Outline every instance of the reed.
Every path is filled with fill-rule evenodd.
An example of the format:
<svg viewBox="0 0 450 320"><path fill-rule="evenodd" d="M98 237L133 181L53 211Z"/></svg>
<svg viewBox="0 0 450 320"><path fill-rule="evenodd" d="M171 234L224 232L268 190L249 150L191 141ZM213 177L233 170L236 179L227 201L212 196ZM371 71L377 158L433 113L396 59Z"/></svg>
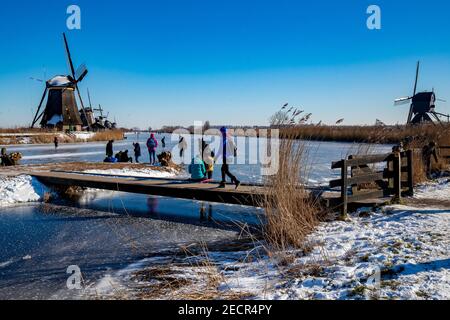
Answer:
<svg viewBox="0 0 450 320"><path fill-rule="evenodd" d="M283 137L286 139L280 139L279 156L279 169L276 174L265 178L266 194L261 204L265 211L265 221L263 233L266 242L276 251L285 251L291 248L303 248L306 238L315 228L319 222L319 218L320 208L316 199L312 198L309 193L305 190L305 183L310 167L307 160L306 144L302 141L296 141L294 136L288 134Z"/></svg>
<svg viewBox="0 0 450 320"><path fill-rule="evenodd" d="M124 132L120 130L107 130L109 131L104 131L96 133L93 137L88 139L88 141L103 141L116 140L116 141L125 139L124 138Z"/></svg>
<svg viewBox="0 0 450 320"><path fill-rule="evenodd" d="M425 137L425 140L432 140L443 143L450 144L450 125L446 124L438 125L428 124L413 126L333 126L301 125L285 127L280 128L282 137L289 137L295 139L330 141L355 142L366 143L376 143L395 144L409 139L418 140Z"/></svg>

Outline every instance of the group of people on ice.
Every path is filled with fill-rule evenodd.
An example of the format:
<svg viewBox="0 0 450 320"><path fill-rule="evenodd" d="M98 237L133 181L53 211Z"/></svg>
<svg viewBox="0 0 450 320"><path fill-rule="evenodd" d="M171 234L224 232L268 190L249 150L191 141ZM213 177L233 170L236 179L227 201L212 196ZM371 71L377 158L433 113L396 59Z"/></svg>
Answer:
<svg viewBox="0 0 450 320"><path fill-rule="evenodd" d="M229 177L237 189L241 183L230 171L229 164L233 163L234 159L237 155L237 149L232 137L227 133L227 128L223 127L220 130L222 136L220 148L217 154L211 150L209 145L202 141L200 153L192 159L188 169L191 176L190 180L196 182L204 182L209 181L213 178L214 166L218 159L222 158L222 165L221 170L222 178L219 188L225 188L226 184L226 178ZM114 156L113 145L114 141L110 140L107 144L106 149L106 157L104 161L109 163L126 162L133 162L133 160L128 154L128 150L121 151ZM154 166L157 162L157 150L160 145L153 132L145 144L149 154L149 163ZM183 162L188 145L184 137L180 136L178 143L179 155ZM139 163L142 156L141 144L138 141L133 144L135 162ZM166 147L165 137L162 137L161 142L163 151Z"/></svg>
<svg viewBox="0 0 450 320"><path fill-rule="evenodd" d="M106 146L106 157L104 162L114 163L119 162L133 162L133 160L128 154L129 150L121 151L115 155L113 149L114 140L110 140ZM149 154L150 164L154 166L157 162L156 151L158 147L158 142L153 133L152 133L146 144ZM136 163L140 163L139 159L142 155L141 146L139 142L135 142L137 143L133 143L134 158ZM165 137L163 137L161 143L162 141L163 148L165 148Z"/></svg>

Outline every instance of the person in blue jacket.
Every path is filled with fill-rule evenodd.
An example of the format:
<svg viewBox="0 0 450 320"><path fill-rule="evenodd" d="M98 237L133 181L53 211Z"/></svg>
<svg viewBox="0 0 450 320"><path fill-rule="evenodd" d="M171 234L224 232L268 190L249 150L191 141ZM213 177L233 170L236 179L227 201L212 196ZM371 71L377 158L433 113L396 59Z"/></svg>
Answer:
<svg viewBox="0 0 450 320"><path fill-rule="evenodd" d="M150 163L151 165L155 165L156 163L156 151L158 146L158 142L155 137L154 133L151 133L151 135L146 144L149 152Z"/></svg>
<svg viewBox="0 0 450 320"><path fill-rule="evenodd" d="M189 172L191 175L191 181L202 181L206 179L206 174L207 174L205 165L203 161L200 156L197 156L192 159L191 165L190 163L189 168Z"/></svg>
<svg viewBox="0 0 450 320"><path fill-rule="evenodd" d="M226 175L230 178L232 183L235 185L236 189L240 186L241 182L230 172L229 167L229 163L234 162L234 159L237 155L237 148L233 141L232 137L229 135L226 127L221 127L220 131L222 135L222 142L219 153L217 154L216 159L222 156L223 163L221 169L222 176L222 180L218 188L226 188Z"/></svg>

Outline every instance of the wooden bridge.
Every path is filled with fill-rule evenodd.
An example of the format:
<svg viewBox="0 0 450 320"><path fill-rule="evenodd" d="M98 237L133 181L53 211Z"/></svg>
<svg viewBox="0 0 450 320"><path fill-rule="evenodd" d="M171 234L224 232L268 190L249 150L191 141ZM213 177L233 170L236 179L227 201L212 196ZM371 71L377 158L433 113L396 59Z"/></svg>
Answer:
<svg viewBox="0 0 450 320"><path fill-rule="evenodd" d="M305 197L313 196L332 211L340 211L344 216L348 209L352 210L362 206L370 206L383 204L393 199L399 200L403 195L413 195L413 167L412 163L413 151L376 155L354 156L332 163L332 169L341 169L340 179L330 181L329 187L308 188ZM34 172L30 169L30 172L21 172L39 179L43 184L69 187L72 186L158 196L192 200L259 207L267 195L265 185L258 185L242 184L237 190L232 184L223 189L218 187L219 182L201 183L187 180L156 178L118 176L67 171L42 171ZM337 188L341 190L333 190Z"/></svg>
<svg viewBox="0 0 450 320"><path fill-rule="evenodd" d="M51 171L47 172L28 172L28 174L38 179L43 183L48 185L67 186L71 186L133 193L193 200L250 206L259 206L265 194L263 185L251 185L243 184L237 189L232 185L227 185L225 189L218 188L219 183L203 183L191 182L188 180L152 178L110 176L98 174L92 174L77 172Z"/></svg>

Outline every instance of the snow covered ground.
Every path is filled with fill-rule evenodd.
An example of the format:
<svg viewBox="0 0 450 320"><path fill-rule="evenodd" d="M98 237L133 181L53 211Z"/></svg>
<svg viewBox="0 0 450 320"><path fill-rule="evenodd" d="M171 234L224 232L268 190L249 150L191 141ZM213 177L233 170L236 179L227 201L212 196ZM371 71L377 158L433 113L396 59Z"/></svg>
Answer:
<svg viewBox="0 0 450 320"><path fill-rule="evenodd" d="M3 207L17 204L42 201L45 193L50 191L45 186L35 179L26 175L21 175L19 176L0 176L0 207ZM116 176L146 177L153 178L167 178L182 177L178 171L174 169L164 169L160 170L149 168L125 168L124 169L90 170L85 172L89 174L98 174Z"/></svg>
<svg viewBox="0 0 450 320"><path fill-rule="evenodd" d="M20 175L22 176L8 177L0 177L0 207L3 207L20 203L34 202L39 201L43 198L44 194L48 191L46 187L31 177L26 175Z"/></svg>
<svg viewBox="0 0 450 320"><path fill-rule="evenodd" d="M354 214L346 221L323 222L309 238L308 244L305 249L279 254L268 254L261 244L250 251L232 252L210 252L196 259L207 261L209 266L207 273L211 273L211 267L215 270L218 281L215 297L223 297L234 295L262 299L450 299L450 206L436 204L436 199L446 200L450 195L450 184L447 179L417 187L417 195L411 201L415 203L419 199L420 205L396 205L388 206L376 211L362 210ZM205 292L205 263L194 262L190 256L175 264L172 257L156 257L142 261L137 269L144 270L151 270L150 274L163 271L173 277L182 280L186 285L171 292L169 296L163 292L160 298L183 298L194 292ZM148 291L150 287L158 286L158 277L142 280L136 285L136 264L99 283L97 288L105 294L105 281L112 283L129 297L133 297L133 287ZM428 205L426 200L432 200L433 205ZM211 274L206 279L210 282Z"/></svg>
<svg viewBox="0 0 450 320"><path fill-rule="evenodd" d="M376 212L362 210L344 222L338 221L322 224L310 238L311 247L308 254L293 252L293 262L285 267L278 266L268 259L255 263L241 263L237 265L239 272L225 277L229 289L251 291L259 298L290 299L365 299L369 298L386 299L450 299L450 208L434 207L426 205L419 207L396 205L386 207ZM423 199L448 199L450 195L450 185L445 179L436 183L419 186L416 198ZM256 271L265 269L269 272L263 275ZM265 291L255 292L254 288L265 288ZM268 284L272 289L267 289Z"/></svg>
<svg viewBox="0 0 450 320"><path fill-rule="evenodd" d="M164 168L160 170L149 168L141 168L137 169L135 168L131 169L126 168L122 169L117 169L95 170L87 170L83 172L90 174L120 176L140 177L157 178L170 178L181 177L179 171L172 168Z"/></svg>

